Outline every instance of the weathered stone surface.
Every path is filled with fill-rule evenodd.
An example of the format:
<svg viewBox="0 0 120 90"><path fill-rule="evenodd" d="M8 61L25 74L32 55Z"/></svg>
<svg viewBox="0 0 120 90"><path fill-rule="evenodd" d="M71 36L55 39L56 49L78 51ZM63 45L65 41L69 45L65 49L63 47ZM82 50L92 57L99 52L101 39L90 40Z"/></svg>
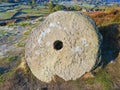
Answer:
<svg viewBox="0 0 120 90"><path fill-rule="evenodd" d="M89 18L81 13L73 12L71 12L59 11L49 15L44 22L41 23L37 28L32 31L27 43L25 49L26 60L33 74L40 80L46 82L50 82L55 75L56 75L65 80L66 81L71 80L75 80L80 77L87 72L89 72L96 64L97 61L98 63L99 50L101 42L101 36L98 31L96 27L94 22Z"/></svg>

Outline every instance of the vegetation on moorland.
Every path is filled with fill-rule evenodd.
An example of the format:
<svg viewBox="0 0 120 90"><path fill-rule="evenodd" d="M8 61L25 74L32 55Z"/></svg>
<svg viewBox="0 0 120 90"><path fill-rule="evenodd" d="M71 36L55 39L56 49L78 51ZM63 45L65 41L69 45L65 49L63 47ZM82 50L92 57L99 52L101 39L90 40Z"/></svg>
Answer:
<svg viewBox="0 0 120 90"><path fill-rule="evenodd" d="M18 68L19 63L20 64L22 56L23 58L24 56L24 51L21 52L22 54L15 55L10 53L11 54L5 57L1 58L0 59L0 83L0 88L8 88L12 90L15 90L19 88L22 88L22 90L26 90L25 88L29 89L31 88L33 90L38 88L38 86L41 88L45 87L52 88L51 86L57 87L57 88L61 86L62 87L60 88L65 87L63 88L70 87L74 90L81 90L79 89L86 90L119 90L120 86L120 57L119 53L120 45L120 10L119 8L113 9L110 8L106 10L108 11L93 12L89 12L85 13L95 20L96 23L99 28L100 32L103 36L102 51L102 60L100 66L101 67L99 67L93 71L92 70L93 77L85 79L85 78L74 81L64 82L65 81L61 82L63 80L59 79L58 81L51 84L48 84L42 83L33 76L28 67L24 68L27 70L25 70ZM23 22L19 22L21 23L14 24L13 26L17 26L28 27L28 30L24 32L23 31L22 39L17 42L16 45L16 46L21 48L22 46L24 49L26 37L30 34L31 29L36 27L38 25L30 25L29 23ZM34 13L33 11L36 9L30 9L30 7L26 7L29 9L23 9L23 12L27 12L27 14L31 14L29 13L33 12L32 14L37 13L35 12L40 13L46 11L47 11L47 14L43 13L45 14L42 16L47 15L49 12L49 10L44 8L45 9L36 8L40 11L41 12L37 12L37 9ZM63 9L63 6L54 5L49 7L51 7L51 12ZM0 36L7 33L8 32L6 32L2 30L0 32ZM75 9L79 11L81 8L74 6ZM43 10L42 12L39 10ZM73 9L74 11L73 7L71 10ZM42 21L41 18L40 21ZM10 26L11 28L12 26L12 25ZM70 90L68 89L67 89L65 90Z"/></svg>
<svg viewBox="0 0 120 90"><path fill-rule="evenodd" d="M106 11L90 12L85 12L85 14L86 14L92 18L96 23L98 26L98 27L105 26L112 24L119 24L120 22L120 8L115 8L117 9L112 8Z"/></svg>

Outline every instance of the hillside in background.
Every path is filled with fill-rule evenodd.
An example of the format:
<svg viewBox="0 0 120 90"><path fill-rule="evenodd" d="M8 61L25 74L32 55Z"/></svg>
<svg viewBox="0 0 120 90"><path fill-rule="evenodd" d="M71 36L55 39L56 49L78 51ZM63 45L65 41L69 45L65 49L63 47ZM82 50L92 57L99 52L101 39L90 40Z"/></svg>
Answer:
<svg viewBox="0 0 120 90"><path fill-rule="evenodd" d="M71 1L85 3L101 3L99 2L103 3L107 3L120 2L120 0L0 0L0 2L38 2L36 3L41 2L50 2L48 1L58 2L69 1L67 2Z"/></svg>

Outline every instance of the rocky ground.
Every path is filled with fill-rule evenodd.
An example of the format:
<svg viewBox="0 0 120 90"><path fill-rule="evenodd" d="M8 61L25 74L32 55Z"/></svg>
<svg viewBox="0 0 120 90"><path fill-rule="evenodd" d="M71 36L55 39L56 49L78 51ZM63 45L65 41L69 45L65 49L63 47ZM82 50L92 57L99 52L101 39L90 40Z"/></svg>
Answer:
<svg viewBox="0 0 120 90"><path fill-rule="evenodd" d="M56 76L52 82L50 83L45 83L40 81L35 78L29 69L26 63L25 64L24 53L24 46L27 38L32 28L35 28L38 24L40 22L34 23L32 22L34 21L26 22L24 22L17 24L6 26L4 26L0 27L0 90L120 90L120 51L119 53L120 47L120 23L109 23L107 25L105 20L105 24L106 25L99 26L98 17L97 18L97 24L99 27L100 32L103 36L102 53L102 60L100 65L94 70L90 73L85 74L84 76L79 79L75 81L70 81L66 82L60 78ZM99 19L101 18L100 16Z"/></svg>

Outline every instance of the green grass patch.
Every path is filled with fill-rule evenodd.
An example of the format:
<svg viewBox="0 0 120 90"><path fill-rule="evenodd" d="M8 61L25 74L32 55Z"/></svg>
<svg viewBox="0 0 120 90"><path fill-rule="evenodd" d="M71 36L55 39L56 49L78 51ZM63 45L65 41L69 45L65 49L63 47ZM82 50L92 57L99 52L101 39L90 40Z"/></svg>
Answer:
<svg viewBox="0 0 120 90"><path fill-rule="evenodd" d="M20 47L24 47L25 46L25 42L23 41L21 41L17 43L17 46Z"/></svg>
<svg viewBox="0 0 120 90"><path fill-rule="evenodd" d="M24 9L30 9L32 7L29 5L19 5L19 8Z"/></svg>
<svg viewBox="0 0 120 90"><path fill-rule="evenodd" d="M93 85L95 83L95 79L93 78L88 78L90 79L86 79L85 82L86 84Z"/></svg>
<svg viewBox="0 0 120 90"><path fill-rule="evenodd" d="M0 30L0 38L7 32L4 30Z"/></svg>
<svg viewBox="0 0 120 90"><path fill-rule="evenodd" d="M0 12L0 20L9 19L18 11L16 10L8 10L10 11Z"/></svg>
<svg viewBox="0 0 120 90"><path fill-rule="evenodd" d="M4 80L4 76L2 75L0 75L0 82L1 84Z"/></svg>
<svg viewBox="0 0 120 90"><path fill-rule="evenodd" d="M17 55L8 55L10 56L0 57L0 65L3 66L11 62L11 61L15 61L19 59L19 56Z"/></svg>
<svg viewBox="0 0 120 90"><path fill-rule="evenodd" d="M4 82L6 80L7 80L13 76L16 70L16 68L14 68L14 69L8 72L1 75L0 76L0 84Z"/></svg>
<svg viewBox="0 0 120 90"><path fill-rule="evenodd" d="M22 14L16 17L24 17L37 16L44 16L49 14L49 10L50 9L46 8L39 7L32 9L28 6L24 7L20 7L22 8L22 12L21 10Z"/></svg>
<svg viewBox="0 0 120 90"><path fill-rule="evenodd" d="M25 22L21 22L20 21L19 26L23 26L24 27L29 25L29 24Z"/></svg>
<svg viewBox="0 0 120 90"><path fill-rule="evenodd" d="M8 57L0 57L0 65L5 65L5 64L9 62L5 59Z"/></svg>
<svg viewBox="0 0 120 90"><path fill-rule="evenodd" d="M7 59L7 61L13 61L17 60L18 56L8 56Z"/></svg>
<svg viewBox="0 0 120 90"><path fill-rule="evenodd" d="M0 30L0 38L5 35L8 36L14 36L16 34L8 32L4 30Z"/></svg>
<svg viewBox="0 0 120 90"><path fill-rule="evenodd" d="M106 70L100 70L97 74L95 78L97 82L99 82L104 85L104 90L111 90L112 86L113 85L112 80L110 76L107 72Z"/></svg>
<svg viewBox="0 0 120 90"><path fill-rule="evenodd" d="M29 35L30 33L30 31L26 31L25 30L24 35Z"/></svg>

